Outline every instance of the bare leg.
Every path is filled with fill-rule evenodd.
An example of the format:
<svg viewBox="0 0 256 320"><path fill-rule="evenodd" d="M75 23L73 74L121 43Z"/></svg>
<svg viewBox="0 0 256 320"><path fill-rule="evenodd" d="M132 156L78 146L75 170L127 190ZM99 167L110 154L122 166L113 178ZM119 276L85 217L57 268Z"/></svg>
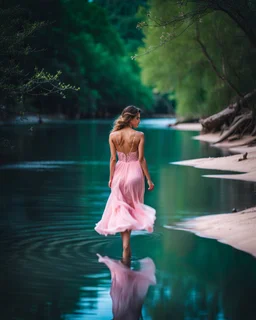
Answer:
<svg viewBox="0 0 256 320"><path fill-rule="evenodd" d="M126 230L125 232L121 232L122 241L123 251L123 259L126 260L130 258L131 256L130 240L131 230Z"/></svg>

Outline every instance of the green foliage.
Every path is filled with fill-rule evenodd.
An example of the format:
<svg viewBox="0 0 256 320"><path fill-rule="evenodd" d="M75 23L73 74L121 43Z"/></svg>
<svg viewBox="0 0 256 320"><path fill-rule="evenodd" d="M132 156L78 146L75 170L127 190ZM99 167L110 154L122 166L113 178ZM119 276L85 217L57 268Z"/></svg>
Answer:
<svg viewBox="0 0 256 320"><path fill-rule="evenodd" d="M67 98L66 97L64 93L65 91L70 90L78 91L81 89L76 87L69 84L66 84L60 81L60 75L63 73L59 70L56 74L53 75L43 70L39 70L35 67L35 72L26 83L21 86L21 92L24 94L40 95L47 96L50 94L60 94L63 98Z"/></svg>
<svg viewBox="0 0 256 320"><path fill-rule="evenodd" d="M132 0L128 1L118 0L107 0L109 1L101 0L95 0L94 2L101 6L106 10L110 23L113 25L124 42L127 53L131 54L136 51L141 44L143 35L142 33L136 26L140 20L140 15L138 14L143 8L147 7L147 0Z"/></svg>
<svg viewBox="0 0 256 320"><path fill-rule="evenodd" d="M59 55L62 61L72 61L72 68L65 68L65 73L67 77L73 83L80 85L81 90L77 98L81 111L91 113L102 110L105 112L117 112L123 107L128 104L136 104L149 109L152 103L151 91L141 84L139 72L134 72L134 66L119 35L108 21L105 10L93 3L89 3L81 5L81 1L74 1L71 3L64 1L60 27L56 34L66 42L66 47L69 50Z"/></svg>
<svg viewBox="0 0 256 320"><path fill-rule="evenodd" d="M16 110L20 110L20 104L31 105L31 108L39 108L41 112L64 112L72 116L80 112L85 115L115 113L128 104L134 104L146 109L152 108L152 90L141 84L140 71L137 62L131 61L128 46L129 38L133 40L131 35L126 34L126 40L122 39L110 19L106 9L99 5L80 0L55 2L50 0L43 5L39 5L31 0L24 0L22 4L23 8L13 7L3 9L0 14L4 18L0 22L0 50L6 50L0 59L0 99L10 107L10 103L16 104ZM14 6L19 2L16 0L10 0L9 6ZM141 36L141 32L137 31L134 24L134 30ZM138 40L135 35L134 40Z"/></svg>
<svg viewBox="0 0 256 320"><path fill-rule="evenodd" d="M214 70L212 63L221 75L230 82L244 94L255 88L256 83L254 75L256 66L254 62L256 53L243 32L228 16L220 12L209 13L201 18L197 24L190 19L173 24L166 23L181 17L195 10L195 4L190 3L182 7L169 1L152 0L148 21L141 22L145 36L144 47L139 49L137 59L143 71L142 75L144 83L155 87L162 92L175 91L177 102L177 111L179 115L188 116L208 115L220 110L238 95L232 90L226 81L221 80ZM196 25L200 33L200 39L207 51L213 63L208 60L197 40L198 35Z"/></svg>
<svg viewBox="0 0 256 320"><path fill-rule="evenodd" d="M14 8L0 9L0 102L7 105L4 110L4 118L10 114L20 113L20 104L24 103L24 98L28 95L38 96L40 95L47 96L50 94L59 94L64 98L64 92L68 90L73 90L78 91L78 88L61 82L59 78L61 74L60 70L56 74L51 74L43 70L39 70L35 67L32 72L28 71L24 62L35 50L27 42L30 36L34 36L36 32L46 26L46 22L34 22L30 21L25 10L15 6ZM17 105L16 109L13 105ZM0 115L3 118L2 112Z"/></svg>

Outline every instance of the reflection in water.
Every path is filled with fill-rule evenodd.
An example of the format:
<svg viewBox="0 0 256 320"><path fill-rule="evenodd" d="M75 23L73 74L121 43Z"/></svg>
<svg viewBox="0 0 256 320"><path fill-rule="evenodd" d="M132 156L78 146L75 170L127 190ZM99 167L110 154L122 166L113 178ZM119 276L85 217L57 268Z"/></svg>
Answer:
<svg viewBox="0 0 256 320"><path fill-rule="evenodd" d="M149 287L156 284L155 271L155 266L151 258L146 258L139 260L140 266L140 270L138 271L131 270L127 265L127 260L126 265L120 261L111 259L107 256L103 257L98 254L99 262L104 262L111 272L112 285L111 286L110 294L112 301L112 311L115 320L136 320L140 319L142 306Z"/></svg>

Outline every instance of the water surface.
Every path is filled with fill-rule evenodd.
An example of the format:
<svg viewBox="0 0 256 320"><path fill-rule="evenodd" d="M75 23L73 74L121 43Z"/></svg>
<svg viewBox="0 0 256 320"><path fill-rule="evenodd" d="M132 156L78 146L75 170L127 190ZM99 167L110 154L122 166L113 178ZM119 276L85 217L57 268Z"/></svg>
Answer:
<svg viewBox="0 0 256 320"><path fill-rule="evenodd" d="M1 264L0 268L1 320L60 319L112 319L112 301L109 293L111 286L110 269L103 263L98 262L97 253L118 261L121 257L121 241L119 235L106 237L98 235L93 229L96 222L100 219L109 194L108 181L108 164L109 158L108 135L111 128L111 121L95 121L65 122L31 127L26 125L1 128L1 134L12 141L14 152L1 160L0 171L1 205L0 228L1 237L0 246ZM146 143L145 153L156 190L145 193L145 203L157 209L157 218L154 233L139 232L132 235L132 271L139 271L141 260L149 258L155 266L156 283L145 293L142 311L143 319L256 319L256 310L254 299L256 292L256 263L252 256L210 239L204 239L183 231L167 230L164 225L201 215L230 212L234 208L242 209L255 205L254 184L249 182L203 178L210 171L173 165L169 162L202 157L223 156L223 151L190 138L196 133L177 131L167 128L165 120L143 120L139 129L145 133ZM127 299L131 299L131 293L127 288ZM129 287L124 279L124 289Z"/></svg>

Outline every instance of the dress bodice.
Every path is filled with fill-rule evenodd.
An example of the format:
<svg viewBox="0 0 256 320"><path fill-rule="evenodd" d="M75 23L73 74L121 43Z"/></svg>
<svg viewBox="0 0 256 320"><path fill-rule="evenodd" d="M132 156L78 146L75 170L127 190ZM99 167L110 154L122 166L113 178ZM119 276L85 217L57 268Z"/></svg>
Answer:
<svg viewBox="0 0 256 320"><path fill-rule="evenodd" d="M122 153L124 152L117 151L118 156L118 160L122 162L129 162L138 161L138 151L132 152L127 153L129 154Z"/></svg>

